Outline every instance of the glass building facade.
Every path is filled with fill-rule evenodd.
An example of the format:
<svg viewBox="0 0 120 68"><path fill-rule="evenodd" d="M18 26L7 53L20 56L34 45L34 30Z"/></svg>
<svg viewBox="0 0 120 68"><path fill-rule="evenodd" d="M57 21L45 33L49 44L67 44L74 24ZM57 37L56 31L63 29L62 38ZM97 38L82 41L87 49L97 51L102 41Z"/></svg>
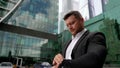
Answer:
<svg viewBox="0 0 120 68"><path fill-rule="evenodd" d="M57 26L58 18L58 1L54 0L50 1L51 0L24 0L20 7L19 8L10 19L8 22L8 24L14 25L17 26L25 27L26 28L35 30L49 33L57 33L57 29L58 25Z"/></svg>
<svg viewBox="0 0 120 68"><path fill-rule="evenodd" d="M41 61L46 61L51 62L53 58L54 54L56 54L60 47L58 41L59 40L55 40L47 38L42 38L33 36L23 35L15 33L8 32L4 31L0 31L0 62L7 61L1 58L4 57L10 57L10 56L14 58L15 57L19 57L23 59L23 63L26 64L31 64L32 62ZM35 31L39 31L47 34L56 35L58 32L58 0L23 0L22 4L19 7L9 20L7 22L3 22L6 24L15 26L20 27L24 29L29 29ZM9 3L7 0L3 0L1 2L0 0L0 5L1 7L1 3L4 8L8 8L11 9L15 6L14 5ZM4 12L6 11L0 10L0 11L0 15L1 17L8 13ZM13 0L12 1L16 2L19 0ZM55 45L57 46L52 46ZM27 59L30 58L32 59ZM31 60L30 62L28 61ZM4 5L3 3L4 1ZM14 29L16 29L15 27Z"/></svg>
<svg viewBox="0 0 120 68"><path fill-rule="evenodd" d="M0 56L6 56L6 58L9 54L9 52L13 52L10 54L13 56L25 56L36 57L40 57L40 46L41 48L42 44L47 43L47 40L48 39L43 39L34 37L26 36L17 34L11 33L0 31L0 36L1 40L0 41L1 41L0 45L1 43L0 50ZM46 42L44 42L45 40Z"/></svg>

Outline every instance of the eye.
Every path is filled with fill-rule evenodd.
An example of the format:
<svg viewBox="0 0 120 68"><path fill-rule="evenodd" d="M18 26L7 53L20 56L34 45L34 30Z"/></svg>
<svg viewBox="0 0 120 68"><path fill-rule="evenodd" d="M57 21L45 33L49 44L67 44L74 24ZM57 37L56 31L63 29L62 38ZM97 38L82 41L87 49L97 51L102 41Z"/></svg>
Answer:
<svg viewBox="0 0 120 68"><path fill-rule="evenodd" d="M74 21L70 23L72 24L70 25L72 25L76 22Z"/></svg>
<svg viewBox="0 0 120 68"><path fill-rule="evenodd" d="M75 23L75 21L74 21L70 23L70 25L74 25Z"/></svg>

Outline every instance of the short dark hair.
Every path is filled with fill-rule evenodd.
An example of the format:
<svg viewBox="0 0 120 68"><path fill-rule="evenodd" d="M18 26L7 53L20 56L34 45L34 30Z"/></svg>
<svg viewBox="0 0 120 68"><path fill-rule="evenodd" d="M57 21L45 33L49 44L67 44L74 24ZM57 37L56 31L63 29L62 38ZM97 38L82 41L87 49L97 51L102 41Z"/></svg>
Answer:
<svg viewBox="0 0 120 68"><path fill-rule="evenodd" d="M79 11L71 11L65 15L63 19L65 20L72 15L74 15L76 19L77 18L78 19L79 18L83 18Z"/></svg>

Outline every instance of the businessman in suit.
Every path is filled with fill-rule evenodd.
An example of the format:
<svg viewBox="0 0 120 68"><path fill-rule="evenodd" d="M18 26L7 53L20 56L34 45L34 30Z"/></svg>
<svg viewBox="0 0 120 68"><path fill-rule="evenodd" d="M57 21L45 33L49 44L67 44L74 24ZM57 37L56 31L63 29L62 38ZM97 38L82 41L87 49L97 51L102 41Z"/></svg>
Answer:
<svg viewBox="0 0 120 68"><path fill-rule="evenodd" d="M85 28L84 27L84 22L83 18L79 12L77 11L72 11L68 13L64 16L64 19L65 23L72 35L72 39L66 43L65 47L63 48L62 53L57 54L54 58L53 61L53 65L55 65L51 68L102 68L107 54L106 43L105 37L103 33L99 32L90 32Z"/></svg>

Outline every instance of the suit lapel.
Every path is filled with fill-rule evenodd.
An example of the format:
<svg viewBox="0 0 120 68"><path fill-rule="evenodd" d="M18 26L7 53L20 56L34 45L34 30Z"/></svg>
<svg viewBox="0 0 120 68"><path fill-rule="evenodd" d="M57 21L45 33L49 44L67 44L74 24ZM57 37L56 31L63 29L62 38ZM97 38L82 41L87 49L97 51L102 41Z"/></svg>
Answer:
<svg viewBox="0 0 120 68"><path fill-rule="evenodd" d="M89 33L88 29L81 37L77 42L74 47L72 52L72 56L74 54L78 47L79 46L83 46L79 44L83 41L83 40Z"/></svg>

